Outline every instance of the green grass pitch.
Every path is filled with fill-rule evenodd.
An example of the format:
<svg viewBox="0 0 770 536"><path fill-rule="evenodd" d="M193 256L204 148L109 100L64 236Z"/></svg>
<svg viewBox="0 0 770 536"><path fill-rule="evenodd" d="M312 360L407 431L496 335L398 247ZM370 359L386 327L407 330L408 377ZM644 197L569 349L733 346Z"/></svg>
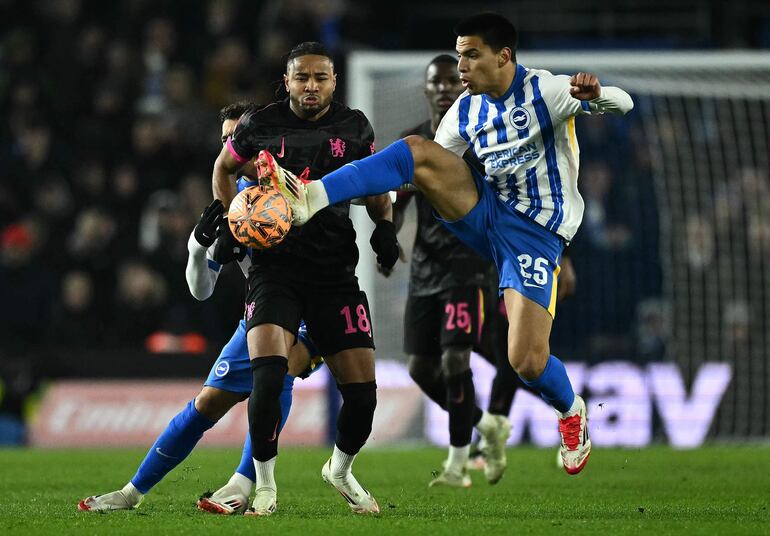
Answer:
<svg viewBox="0 0 770 536"><path fill-rule="evenodd" d="M322 534L452 534L485 536L493 534L705 534L770 534L770 450L767 446L711 447L689 451L677 451L662 447L634 450L595 449L584 473L571 477L555 467L555 451L526 448L509 449L508 471L498 486L487 486L482 473L474 472L471 490L427 489L432 471L439 467L445 453L436 448L365 450L356 462L355 473L377 498L383 513L367 518L352 514L343 499L320 479L320 468L328 455L329 449L283 449L278 462L279 503L277 513L268 518L214 516L195 510L197 496L226 482L240 455L236 449L199 449L150 493L138 510L97 514L76 512L77 502L86 496L119 489L132 475L146 450L0 450L0 534L300 534L311 536Z"/></svg>

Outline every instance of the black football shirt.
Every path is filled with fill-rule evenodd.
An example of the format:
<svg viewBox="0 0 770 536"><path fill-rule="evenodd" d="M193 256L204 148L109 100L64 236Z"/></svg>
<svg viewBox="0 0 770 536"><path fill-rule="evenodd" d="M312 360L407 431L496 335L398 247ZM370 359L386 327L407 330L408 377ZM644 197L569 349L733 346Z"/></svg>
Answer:
<svg viewBox="0 0 770 536"><path fill-rule="evenodd" d="M316 180L350 162L371 155L374 151L374 131L363 113L334 101L325 115L315 121L304 120L292 112L287 99L248 112L241 117L229 143L240 158L248 160L262 150L269 150L280 165L305 180ZM349 277L354 274L358 256L353 225L349 217L349 201L324 208L302 227L293 227L283 242L273 248L252 253L252 260L255 265L267 264L293 270L297 268L308 275L325 275L335 277Z"/></svg>

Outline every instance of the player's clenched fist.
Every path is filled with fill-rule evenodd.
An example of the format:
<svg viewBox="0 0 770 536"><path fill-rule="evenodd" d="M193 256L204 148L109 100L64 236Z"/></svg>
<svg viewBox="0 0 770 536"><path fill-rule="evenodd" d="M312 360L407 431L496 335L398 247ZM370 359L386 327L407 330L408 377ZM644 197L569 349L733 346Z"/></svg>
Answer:
<svg viewBox="0 0 770 536"><path fill-rule="evenodd" d="M570 94L576 99L585 101L594 99L601 96L601 85L597 76L587 73L581 73L574 74L570 80Z"/></svg>

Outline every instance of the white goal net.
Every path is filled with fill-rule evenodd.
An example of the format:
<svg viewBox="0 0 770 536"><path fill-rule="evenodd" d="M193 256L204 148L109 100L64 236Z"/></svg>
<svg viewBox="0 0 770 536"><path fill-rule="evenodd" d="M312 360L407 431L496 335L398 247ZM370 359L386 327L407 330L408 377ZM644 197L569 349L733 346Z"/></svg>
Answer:
<svg viewBox="0 0 770 536"><path fill-rule="evenodd" d="M633 112L624 118L587 118L577 121L581 158L580 189L586 199L586 216L573 248L578 275L578 294L561 306L554 330L553 345L564 359L591 362L626 360L644 367L652 361L670 361L680 366L688 390L704 363L728 363L734 373L711 429L716 436L746 438L770 435L770 54L745 52L635 53L629 52L520 52L518 60L524 65L569 74L581 71L596 73L605 85L618 85L631 93L637 103ZM423 91L425 66L438 52L356 53L350 56L346 71L348 104L365 112L374 127L380 149L396 139L399 133L429 118ZM379 354L390 358L401 355L402 323L409 267L404 266L388 280L376 277L362 261L361 278L371 297ZM367 260L369 230L360 232L362 259ZM410 247L414 230L405 228L402 241ZM699 412L696 403L684 409Z"/></svg>

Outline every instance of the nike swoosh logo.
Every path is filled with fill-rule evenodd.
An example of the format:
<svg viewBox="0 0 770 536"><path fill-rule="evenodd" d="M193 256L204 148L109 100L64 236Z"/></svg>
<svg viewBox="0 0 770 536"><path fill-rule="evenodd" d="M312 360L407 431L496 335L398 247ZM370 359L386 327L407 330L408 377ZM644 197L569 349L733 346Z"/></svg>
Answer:
<svg viewBox="0 0 770 536"><path fill-rule="evenodd" d="M275 155L278 158L283 158L284 156L284 142L285 138L283 137L282 136L281 144L281 148L280 152Z"/></svg>
<svg viewBox="0 0 770 536"><path fill-rule="evenodd" d="M166 455L168 454L163 453L159 447L156 447L155 452L156 450L156 453L163 457L170 459L179 459L177 458L172 456Z"/></svg>
<svg viewBox="0 0 770 536"><path fill-rule="evenodd" d="M544 287L535 284L529 283L526 280L523 284L524 286L534 288L543 289Z"/></svg>
<svg viewBox="0 0 770 536"><path fill-rule="evenodd" d="M269 440L268 438L268 442L274 442L277 438L277 431L279 423L277 420L272 437Z"/></svg>

